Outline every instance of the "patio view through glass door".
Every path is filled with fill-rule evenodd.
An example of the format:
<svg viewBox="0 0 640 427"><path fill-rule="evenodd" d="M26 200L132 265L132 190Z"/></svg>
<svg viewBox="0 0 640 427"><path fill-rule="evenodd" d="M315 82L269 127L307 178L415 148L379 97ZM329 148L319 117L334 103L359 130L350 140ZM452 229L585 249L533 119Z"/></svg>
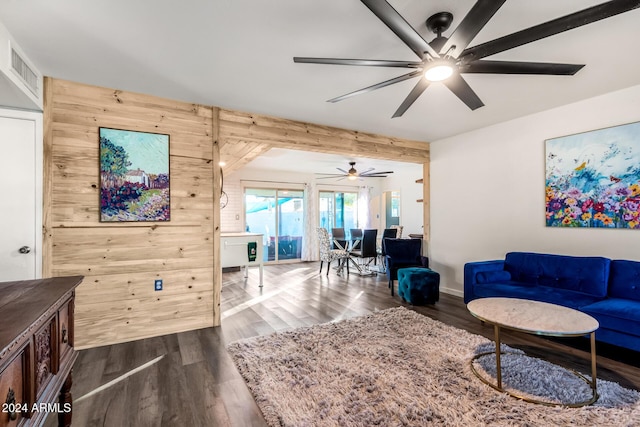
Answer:
<svg viewBox="0 0 640 427"><path fill-rule="evenodd" d="M303 227L303 217L304 213L303 204L304 194L302 190L266 189L256 188L245 188L245 218L247 231L263 234L264 256L264 261L276 261L297 259L301 258Z"/></svg>
<svg viewBox="0 0 640 427"><path fill-rule="evenodd" d="M326 229L331 234L333 228L344 228L346 237L350 239L350 229L354 228L358 228L357 220L358 216L357 203L359 195L355 192L346 192L320 191L319 196L319 208L320 226Z"/></svg>

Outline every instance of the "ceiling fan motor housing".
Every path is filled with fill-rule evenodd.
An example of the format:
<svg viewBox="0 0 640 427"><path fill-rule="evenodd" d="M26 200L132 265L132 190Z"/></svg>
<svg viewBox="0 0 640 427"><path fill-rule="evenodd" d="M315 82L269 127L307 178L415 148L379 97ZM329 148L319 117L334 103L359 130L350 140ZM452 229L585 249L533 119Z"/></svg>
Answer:
<svg viewBox="0 0 640 427"><path fill-rule="evenodd" d="M453 20L453 15L449 12L439 12L429 17L426 21L426 25L429 30L437 35L438 38L441 37L442 32L446 31L450 26Z"/></svg>

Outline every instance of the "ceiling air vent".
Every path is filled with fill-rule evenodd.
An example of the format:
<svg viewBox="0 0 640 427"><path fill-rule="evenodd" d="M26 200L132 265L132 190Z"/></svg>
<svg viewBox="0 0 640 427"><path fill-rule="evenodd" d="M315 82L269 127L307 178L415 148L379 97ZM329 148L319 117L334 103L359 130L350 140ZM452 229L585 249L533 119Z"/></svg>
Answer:
<svg viewBox="0 0 640 427"><path fill-rule="evenodd" d="M11 67L17 74L31 91L32 91L34 95L38 96L39 92L38 82L39 82L38 76L27 64L16 50L12 46L11 53Z"/></svg>

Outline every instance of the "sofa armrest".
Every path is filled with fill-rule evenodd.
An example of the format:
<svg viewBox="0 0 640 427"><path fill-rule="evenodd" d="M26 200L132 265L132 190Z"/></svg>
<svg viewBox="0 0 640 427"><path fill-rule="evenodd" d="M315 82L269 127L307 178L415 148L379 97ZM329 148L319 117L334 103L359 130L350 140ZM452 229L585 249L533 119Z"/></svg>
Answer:
<svg viewBox="0 0 640 427"><path fill-rule="evenodd" d="M478 273L483 272L500 271L504 270L505 260L493 260L491 261L472 262L464 264L464 300L465 304L475 299L474 286L478 284L476 276Z"/></svg>

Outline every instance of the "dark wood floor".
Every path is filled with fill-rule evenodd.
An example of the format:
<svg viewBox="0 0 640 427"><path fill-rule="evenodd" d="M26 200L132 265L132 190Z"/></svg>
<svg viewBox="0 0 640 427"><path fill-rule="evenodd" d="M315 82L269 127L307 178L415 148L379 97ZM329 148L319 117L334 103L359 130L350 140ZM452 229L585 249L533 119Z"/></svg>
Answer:
<svg viewBox="0 0 640 427"><path fill-rule="evenodd" d="M75 365L72 391L74 399L73 426L264 426L264 420L243 380L237 372L225 348L228 343L243 338L360 315L374 311L402 305L440 321L492 338L493 328L483 325L469 314L461 298L442 293L436 306L414 307L403 303L398 296L391 297L385 276L363 277L353 274L342 278L333 271L327 276L318 274L319 262L265 266L265 286L261 290L257 285L257 271L253 268L247 281L240 272L224 273L222 295L222 326L81 351ZM569 341L549 340L529 335L504 331L503 342L523 349L531 354L589 373L588 340L576 339ZM598 344L598 378L619 382L626 387L640 389L640 354L615 347ZM135 374L131 371L156 359L160 359ZM111 385L96 393L96 389L113 381ZM55 425L54 417L50 416L46 425ZM94 391L93 395L82 397Z"/></svg>

